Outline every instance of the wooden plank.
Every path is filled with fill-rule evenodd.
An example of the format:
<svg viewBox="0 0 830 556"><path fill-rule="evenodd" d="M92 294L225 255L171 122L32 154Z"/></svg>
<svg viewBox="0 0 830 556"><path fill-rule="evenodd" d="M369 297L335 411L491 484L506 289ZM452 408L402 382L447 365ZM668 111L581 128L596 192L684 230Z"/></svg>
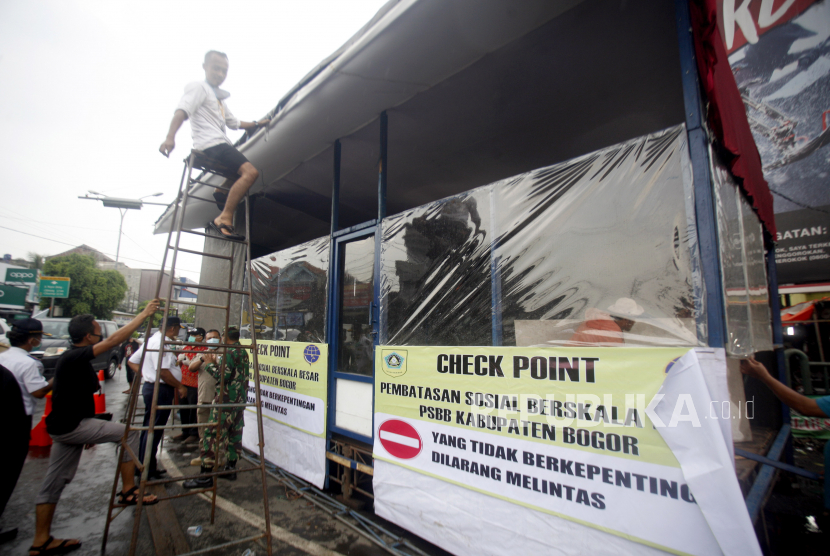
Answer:
<svg viewBox="0 0 830 556"><path fill-rule="evenodd" d="M190 552L191 548L187 539L183 532L173 507L170 501L162 501L157 504L144 507L150 527L156 556L171 556ZM162 485L149 485L147 489L147 494L153 494L159 497L166 496L166 491Z"/></svg>

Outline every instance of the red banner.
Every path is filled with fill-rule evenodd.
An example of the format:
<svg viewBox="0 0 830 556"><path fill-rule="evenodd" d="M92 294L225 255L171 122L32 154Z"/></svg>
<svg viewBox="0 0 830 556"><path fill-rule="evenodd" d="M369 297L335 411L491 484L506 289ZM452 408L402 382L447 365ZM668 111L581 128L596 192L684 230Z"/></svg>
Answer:
<svg viewBox="0 0 830 556"><path fill-rule="evenodd" d="M747 43L755 44L760 36L771 29L788 21L802 12L818 0L718 0L718 22L727 52L731 53Z"/></svg>

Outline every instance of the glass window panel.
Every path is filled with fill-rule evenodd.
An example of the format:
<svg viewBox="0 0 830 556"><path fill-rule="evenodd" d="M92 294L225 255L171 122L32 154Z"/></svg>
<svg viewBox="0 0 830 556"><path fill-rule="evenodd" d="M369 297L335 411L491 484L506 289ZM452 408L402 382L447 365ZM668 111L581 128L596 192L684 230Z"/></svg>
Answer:
<svg viewBox="0 0 830 556"><path fill-rule="evenodd" d="M700 345L705 343L705 328L697 326L703 319L691 182L684 127L680 126L659 133L639 138L582 157L506 180L493 186L498 238L496 252L501 283L504 345Z"/></svg>
<svg viewBox="0 0 830 556"><path fill-rule="evenodd" d="M753 352L773 350L772 337L771 309L770 305L763 233L763 229L760 220L742 194L740 198L745 254L750 317L750 330Z"/></svg>
<svg viewBox="0 0 830 556"><path fill-rule="evenodd" d="M325 339L325 316L330 238L324 237L256 259L252 261L252 284L254 311L254 328L257 339L323 343ZM250 323L248 319L247 307L243 307L242 326L243 337L250 337Z"/></svg>
<svg viewBox="0 0 830 556"><path fill-rule="evenodd" d="M492 344L490 254L490 201L489 188L480 188L464 194L439 201L385 219L383 224L381 302L381 328L385 331L383 343L387 345L459 346Z"/></svg>
<svg viewBox="0 0 830 556"><path fill-rule="evenodd" d="M749 301L747 287L742 215L740 194L737 187L726 169L718 164L713 164L713 176L715 184L718 227L721 261L721 273L723 284L727 331L726 350L731 355L749 355L753 353Z"/></svg>
<svg viewBox="0 0 830 556"><path fill-rule="evenodd" d="M374 343L371 322L371 311L374 292L374 252L375 238L371 237L343 244L343 271L340 286L340 309L337 329L339 334L338 352L337 357L338 371L368 376L372 376Z"/></svg>
<svg viewBox="0 0 830 556"><path fill-rule="evenodd" d="M706 336L702 281L700 277L691 176L683 125L549 167L543 168L385 219L383 226L381 304L383 343L390 345L492 345L493 304L501 309L503 345L706 345ZM498 296L492 293L491 267L497 267ZM587 330L596 334L576 335Z"/></svg>

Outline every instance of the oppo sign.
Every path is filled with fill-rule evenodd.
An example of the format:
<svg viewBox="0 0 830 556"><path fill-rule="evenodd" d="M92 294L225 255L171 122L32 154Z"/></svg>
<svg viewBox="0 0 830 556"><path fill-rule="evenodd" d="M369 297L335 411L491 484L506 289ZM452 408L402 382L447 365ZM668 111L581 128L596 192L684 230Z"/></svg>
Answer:
<svg viewBox="0 0 830 556"><path fill-rule="evenodd" d="M33 283L37 281L37 270L7 268L6 271L5 282L26 283Z"/></svg>

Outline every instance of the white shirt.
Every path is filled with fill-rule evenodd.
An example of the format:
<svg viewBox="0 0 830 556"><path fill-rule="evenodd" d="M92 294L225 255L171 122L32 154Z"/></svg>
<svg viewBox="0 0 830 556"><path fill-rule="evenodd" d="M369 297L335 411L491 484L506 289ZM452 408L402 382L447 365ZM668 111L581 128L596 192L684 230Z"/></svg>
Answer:
<svg viewBox="0 0 830 556"><path fill-rule="evenodd" d="M162 335L161 331L157 331L146 343L148 351L144 360L144 364L141 370L144 381L150 383L155 383L159 352L157 351L149 351L159 349L161 345ZM181 381L182 376L181 369L177 364L175 355L167 345L163 358L161 368L169 370L176 380ZM135 353L131 355L129 362L135 364L139 364L144 350L144 344ZM160 383L165 383L163 379Z"/></svg>
<svg viewBox="0 0 830 556"><path fill-rule="evenodd" d="M201 150L224 143L232 144L225 134L226 127L234 130L239 128L240 122L231 112L223 100L231 95L226 91L213 87L205 81L189 83L185 88L185 93L177 107L186 113L190 121L194 149Z"/></svg>
<svg viewBox="0 0 830 556"><path fill-rule="evenodd" d="M17 347L12 347L0 354L0 364L12 372L17 380L21 390L25 410L27 415L32 415L36 404L36 399L30 394L49 385L43 377L44 368L41 362L33 358L24 349Z"/></svg>

